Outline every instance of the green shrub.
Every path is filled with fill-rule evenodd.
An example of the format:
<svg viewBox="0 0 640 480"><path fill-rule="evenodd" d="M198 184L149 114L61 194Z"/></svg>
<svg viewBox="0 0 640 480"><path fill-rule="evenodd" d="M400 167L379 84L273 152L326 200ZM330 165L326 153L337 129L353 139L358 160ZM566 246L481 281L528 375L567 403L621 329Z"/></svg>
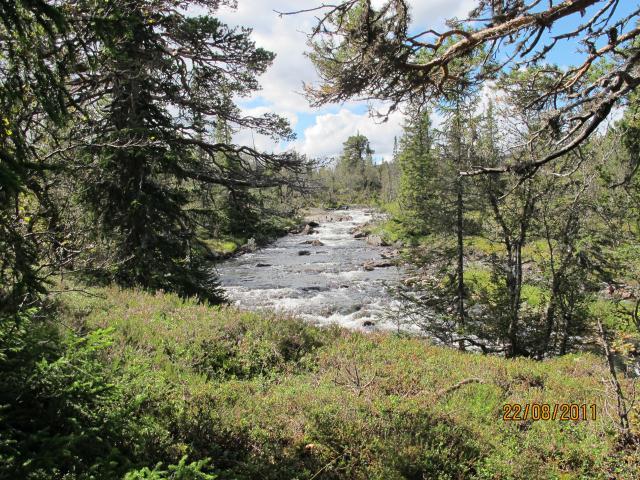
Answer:
<svg viewBox="0 0 640 480"><path fill-rule="evenodd" d="M201 471L208 467L209 459L188 463L186 454L177 465L169 465L167 470L162 470L162 464L156 465L152 471L147 467L129 472L125 475L124 480L215 480L217 476Z"/></svg>
<svg viewBox="0 0 640 480"><path fill-rule="evenodd" d="M129 462L120 441L126 428L127 418L119 407L117 400L120 393L113 383L110 369L104 361L103 354L111 343L109 331L95 330L82 337L75 336L61 337L57 328L49 324L32 322L24 317L19 324L0 324L4 355L0 362L0 478L48 479L59 478L89 478L92 474L103 478L117 478L119 469Z"/></svg>

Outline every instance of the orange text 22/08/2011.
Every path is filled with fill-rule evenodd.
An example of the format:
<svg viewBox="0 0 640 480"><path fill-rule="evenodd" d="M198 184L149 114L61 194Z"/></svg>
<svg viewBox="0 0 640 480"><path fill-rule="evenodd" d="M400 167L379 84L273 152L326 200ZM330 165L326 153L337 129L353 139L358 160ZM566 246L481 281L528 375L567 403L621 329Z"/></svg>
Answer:
<svg viewBox="0 0 640 480"><path fill-rule="evenodd" d="M597 409L595 404L570 404L566 403L556 404L536 404L538 403L516 404L505 404L503 407L503 420L507 421L540 420L579 421L584 420L596 420Z"/></svg>

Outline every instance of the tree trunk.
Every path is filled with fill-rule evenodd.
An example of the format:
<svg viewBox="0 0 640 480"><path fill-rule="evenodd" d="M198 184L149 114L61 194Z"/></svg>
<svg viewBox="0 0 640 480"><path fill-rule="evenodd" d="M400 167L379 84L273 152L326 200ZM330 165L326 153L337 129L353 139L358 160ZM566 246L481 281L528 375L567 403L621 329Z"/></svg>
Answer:
<svg viewBox="0 0 640 480"><path fill-rule="evenodd" d="M457 181L457 273L458 319L458 326L463 327L465 323L465 307L464 303L465 297L464 270L464 259L463 230L464 225L463 210L463 180L460 176ZM465 347L464 340L459 340L459 349L464 351Z"/></svg>
<svg viewBox="0 0 640 480"><path fill-rule="evenodd" d="M560 292L560 276L554 273L552 281L551 292L548 306L545 315L544 323L545 325L544 333L538 355L538 359L541 360L548 351L552 332L555 321L557 297Z"/></svg>
<svg viewBox="0 0 640 480"><path fill-rule="evenodd" d="M616 404L620 430L620 435L623 442L629 439L630 428L627 409L624 394L616 373L613 354L611 350L601 321L598 318L597 323L598 331L603 347L612 383L613 384L616 396Z"/></svg>
<svg viewBox="0 0 640 480"><path fill-rule="evenodd" d="M507 357L516 357L521 351L518 341L519 312L521 296L522 278L522 258L521 254L522 246L521 242L517 242L513 247L513 251L509 253L509 271L507 275L507 280L509 295L510 316L507 334L509 344L507 352Z"/></svg>

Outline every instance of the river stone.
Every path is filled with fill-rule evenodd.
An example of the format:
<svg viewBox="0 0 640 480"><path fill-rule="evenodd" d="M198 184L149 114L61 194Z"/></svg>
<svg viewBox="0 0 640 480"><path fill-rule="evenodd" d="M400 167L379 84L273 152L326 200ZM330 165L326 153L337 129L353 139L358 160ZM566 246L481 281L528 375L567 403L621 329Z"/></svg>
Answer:
<svg viewBox="0 0 640 480"><path fill-rule="evenodd" d="M348 305L346 306L342 306L337 309L337 313L338 313L345 316L360 311L362 307L361 305Z"/></svg>
<svg viewBox="0 0 640 480"><path fill-rule="evenodd" d="M367 242L369 245L376 246L388 246L387 242L380 236L378 235L371 235L367 237Z"/></svg>
<svg viewBox="0 0 640 480"><path fill-rule="evenodd" d="M319 240L315 239L316 240L310 240L304 241L299 244L303 245L322 246L324 246L324 243Z"/></svg>
<svg viewBox="0 0 640 480"><path fill-rule="evenodd" d="M380 260L381 261L374 262L373 265L374 267L379 268L383 268L390 267L394 266L394 263L392 261Z"/></svg>
<svg viewBox="0 0 640 480"><path fill-rule="evenodd" d="M256 267L269 267L273 266L271 264L263 263L258 263L257 262Z"/></svg>
<svg viewBox="0 0 640 480"><path fill-rule="evenodd" d="M307 250L302 250L298 251L298 253L299 256L304 256L311 255L311 252Z"/></svg>
<svg viewBox="0 0 640 480"><path fill-rule="evenodd" d="M309 226L313 228L316 228L320 226L321 225L317 222L313 221L310 221L306 224Z"/></svg>
<svg viewBox="0 0 640 480"><path fill-rule="evenodd" d="M254 238L249 238L247 242L243 245L239 247L239 253L250 253L255 252L258 248L257 244Z"/></svg>
<svg viewBox="0 0 640 480"><path fill-rule="evenodd" d="M394 266L394 262L387 260L384 259L380 260L369 260L364 262L362 266L363 266L364 270L369 271L375 270L373 269L376 268L385 268Z"/></svg>
<svg viewBox="0 0 640 480"><path fill-rule="evenodd" d="M369 320L367 320L363 322L362 326L365 327L371 327L375 325L375 323Z"/></svg>
<svg viewBox="0 0 640 480"><path fill-rule="evenodd" d="M308 287L302 287L301 290L306 292L315 291L319 292L322 291L327 291L330 289L327 287L314 286L310 286Z"/></svg>
<svg viewBox="0 0 640 480"><path fill-rule="evenodd" d="M309 224L307 224L304 228L301 233L305 235L309 235L315 233L315 231L313 227Z"/></svg>

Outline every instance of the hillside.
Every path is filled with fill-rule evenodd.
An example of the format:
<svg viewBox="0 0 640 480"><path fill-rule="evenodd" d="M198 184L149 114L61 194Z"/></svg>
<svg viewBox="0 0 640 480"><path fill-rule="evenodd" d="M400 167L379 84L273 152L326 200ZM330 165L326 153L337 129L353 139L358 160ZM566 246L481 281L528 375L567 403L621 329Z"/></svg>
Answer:
<svg viewBox="0 0 640 480"><path fill-rule="evenodd" d="M79 293L66 294L62 302L63 324L84 336L85 342L74 340L64 353L65 363L85 368L89 357L100 363L92 367L110 387L87 415L99 417L99 429L117 423L110 433L110 451L97 451L94 460L99 466L100 478L118 478L124 471L160 463L177 465L186 454L189 462L209 458L212 462L201 470L222 479L443 478L637 478L640 456L615 447L614 399L606 386L607 371L601 359L590 355L570 355L542 362L519 359L508 360L431 346L424 340L381 333L365 334L335 328L319 329L291 318L243 312L227 307L211 307L181 300L176 296L110 288L91 290L92 297ZM596 405L596 421L503 421L503 405L517 403L568 403ZM112 476L99 464L110 459ZM105 328L110 342L94 332ZM128 478L164 478L139 474ZM83 401L77 395L64 403ZM41 367L53 377L56 370ZM50 395L44 402L56 402Z"/></svg>

